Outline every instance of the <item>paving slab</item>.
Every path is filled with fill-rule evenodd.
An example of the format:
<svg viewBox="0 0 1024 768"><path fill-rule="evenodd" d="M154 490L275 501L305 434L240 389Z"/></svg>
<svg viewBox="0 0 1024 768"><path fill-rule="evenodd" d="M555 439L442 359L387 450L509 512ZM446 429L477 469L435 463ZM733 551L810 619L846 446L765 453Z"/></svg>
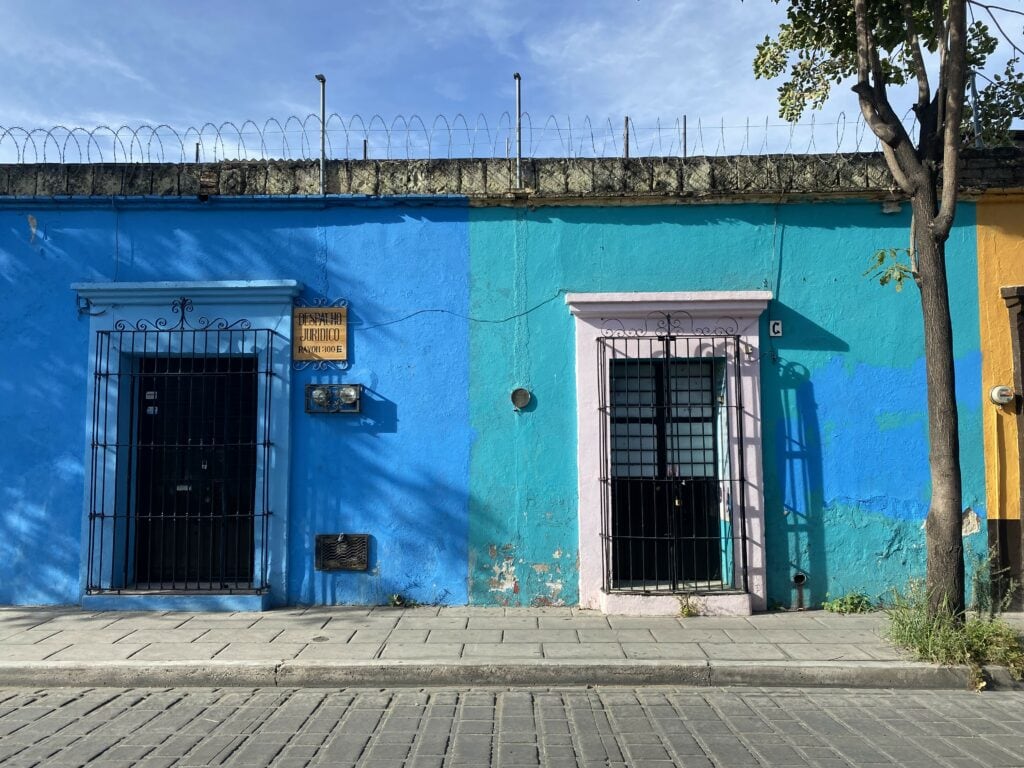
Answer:
<svg viewBox="0 0 1024 768"><path fill-rule="evenodd" d="M224 659L238 661L254 660L252 661L278 660L282 661L294 658L305 648L305 644L297 643L243 642L232 642L223 647L213 658L220 660Z"/></svg>
<svg viewBox="0 0 1024 768"><path fill-rule="evenodd" d="M377 657L382 648L382 643L325 643L306 645L295 658L310 661L333 661L342 662L365 661L371 660Z"/></svg>
<svg viewBox="0 0 1024 768"><path fill-rule="evenodd" d="M400 643L389 643L385 645L381 655L381 659L397 659L416 660L429 659L433 660L452 659L458 659L462 656L463 644L451 643L422 644Z"/></svg>
<svg viewBox="0 0 1024 768"><path fill-rule="evenodd" d="M447 629L431 629L426 641L428 644L441 643L452 643L465 644L469 643L482 644L501 644L503 631L496 629L491 630Z"/></svg>
<svg viewBox="0 0 1024 768"><path fill-rule="evenodd" d="M120 643L116 644L106 643L94 644L82 642L78 644L70 645L46 658L55 662L71 661L91 661L98 662L102 661L125 660L147 646L145 644L129 643Z"/></svg>
<svg viewBox="0 0 1024 768"><path fill-rule="evenodd" d="M615 643L585 642L573 643L551 642L542 642L545 658L556 659L593 660L616 659L624 658L625 654L619 644Z"/></svg>
<svg viewBox="0 0 1024 768"><path fill-rule="evenodd" d="M0 661L40 661L49 657L61 650L70 647L67 643L53 643L45 641L32 644L19 644L0 647Z"/></svg>
<svg viewBox="0 0 1024 768"><path fill-rule="evenodd" d="M186 643L163 642L146 645L133 656L133 660L158 662L162 661L203 660L211 659L219 653L227 644L226 642L198 642Z"/></svg>
<svg viewBox="0 0 1024 768"><path fill-rule="evenodd" d="M200 627L189 629L179 629L175 628L155 629L148 628L132 629L132 625L127 624L122 628L126 633L119 638L118 642L141 644L146 644L162 642L191 643L206 633L207 629ZM69 634L62 631L61 636ZM146 627L151 626L145 623Z"/></svg>
<svg viewBox="0 0 1024 768"><path fill-rule="evenodd" d="M626 642L621 645L627 658L634 659L690 660L697 661L704 661L707 657L698 643L630 643Z"/></svg>
<svg viewBox="0 0 1024 768"><path fill-rule="evenodd" d="M277 634L271 642L291 642L307 644L314 643L348 643L357 632L351 629L335 629L331 630L319 629L288 629Z"/></svg>
<svg viewBox="0 0 1024 768"><path fill-rule="evenodd" d="M492 662L499 662L509 659L544 659L543 649L541 643L487 643L471 642L465 644L463 652L463 659L488 659Z"/></svg>

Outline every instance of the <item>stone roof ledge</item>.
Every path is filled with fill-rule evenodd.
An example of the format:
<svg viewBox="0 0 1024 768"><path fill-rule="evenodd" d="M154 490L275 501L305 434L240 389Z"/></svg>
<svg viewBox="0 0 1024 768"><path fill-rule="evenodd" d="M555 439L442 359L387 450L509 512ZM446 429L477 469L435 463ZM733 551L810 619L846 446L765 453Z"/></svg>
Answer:
<svg viewBox="0 0 1024 768"><path fill-rule="evenodd" d="M731 156L721 157L547 158L522 161L522 188L515 188L515 159L331 160L326 163L326 193L332 197L377 198L464 198L472 205L536 206L557 204L731 202L788 199L844 198L902 199L880 153L851 153L847 154ZM313 160L222 161L217 163L59 164L0 165L0 198L182 198L247 197L260 198L319 197L319 161ZM1024 149L964 150L962 161L962 193L966 200L990 191L1024 191Z"/></svg>

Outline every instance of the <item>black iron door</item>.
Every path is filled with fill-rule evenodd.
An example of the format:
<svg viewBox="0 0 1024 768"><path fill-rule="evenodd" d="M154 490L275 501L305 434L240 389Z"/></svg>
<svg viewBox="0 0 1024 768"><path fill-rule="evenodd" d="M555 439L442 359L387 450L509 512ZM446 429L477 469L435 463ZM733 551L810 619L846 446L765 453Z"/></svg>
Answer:
<svg viewBox="0 0 1024 768"><path fill-rule="evenodd" d="M228 588L253 579L256 450L257 360L255 356L165 356L140 358L135 393L137 468L134 484L133 551L135 586L141 589Z"/></svg>
<svg viewBox="0 0 1024 768"><path fill-rule="evenodd" d="M721 534L716 405L719 376L715 359L660 358L610 360L610 411L611 575L613 588L653 591L676 590L699 583L710 585L721 580Z"/></svg>

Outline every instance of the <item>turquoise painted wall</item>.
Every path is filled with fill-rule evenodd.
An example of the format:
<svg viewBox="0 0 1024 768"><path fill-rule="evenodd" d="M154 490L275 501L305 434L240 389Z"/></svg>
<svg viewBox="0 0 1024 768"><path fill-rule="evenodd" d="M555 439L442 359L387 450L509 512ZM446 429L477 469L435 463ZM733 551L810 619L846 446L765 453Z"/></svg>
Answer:
<svg viewBox="0 0 1024 768"><path fill-rule="evenodd" d="M895 292L864 276L871 253L906 242L910 213L882 214L878 203L624 207L612 208L472 209L470 218L471 311L479 319L513 318L502 324L475 322L470 327L470 418L475 435L470 472L470 600L481 603L534 604L577 601L576 475L575 388L573 322L561 296L565 292L741 290L771 289L776 297L763 319L762 392L769 602L788 606L796 600L789 585L795 570L808 574L809 602L854 589L880 594L924 572L923 520L929 503L921 317L916 288ZM983 514L984 490L980 434L980 364L973 206L963 204L949 245L950 281L956 291L954 318L966 505ZM528 412L515 413L507 396L516 385L531 388L536 398ZM783 320L784 337L768 341L767 320ZM968 540L973 550L984 551L984 532Z"/></svg>

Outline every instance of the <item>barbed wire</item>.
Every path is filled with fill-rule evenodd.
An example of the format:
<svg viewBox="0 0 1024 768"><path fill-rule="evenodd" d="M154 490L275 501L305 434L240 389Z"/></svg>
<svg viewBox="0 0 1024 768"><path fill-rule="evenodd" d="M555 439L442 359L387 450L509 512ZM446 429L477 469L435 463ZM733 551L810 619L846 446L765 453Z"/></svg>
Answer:
<svg viewBox="0 0 1024 768"><path fill-rule="evenodd" d="M559 157L570 158L633 156L715 156L789 154L832 154L879 151L879 143L859 114L851 119L842 113L835 119L792 124L767 119L739 124L684 117L636 124L629 116L619 121L549 117L537 123L525 112L522 118L523 158ZM251 119L179 129L164 123L160 125L34 128L0 125L0 163L181 163L232 160L295 160L319 158L320 116L312 113L305 117L269 118L260 125ZM428 124L419 115L397 116L388 120L376 114L368 120L357 114L346 118L334 112L326 120L326 152L328 159L388 159L509 158L515 156L516 128L513 116L505 111L492 125L482 113L472 120L460 113L451 119L440 114ZM905 119L909 131L915 127L911 112Z"/></svg>

